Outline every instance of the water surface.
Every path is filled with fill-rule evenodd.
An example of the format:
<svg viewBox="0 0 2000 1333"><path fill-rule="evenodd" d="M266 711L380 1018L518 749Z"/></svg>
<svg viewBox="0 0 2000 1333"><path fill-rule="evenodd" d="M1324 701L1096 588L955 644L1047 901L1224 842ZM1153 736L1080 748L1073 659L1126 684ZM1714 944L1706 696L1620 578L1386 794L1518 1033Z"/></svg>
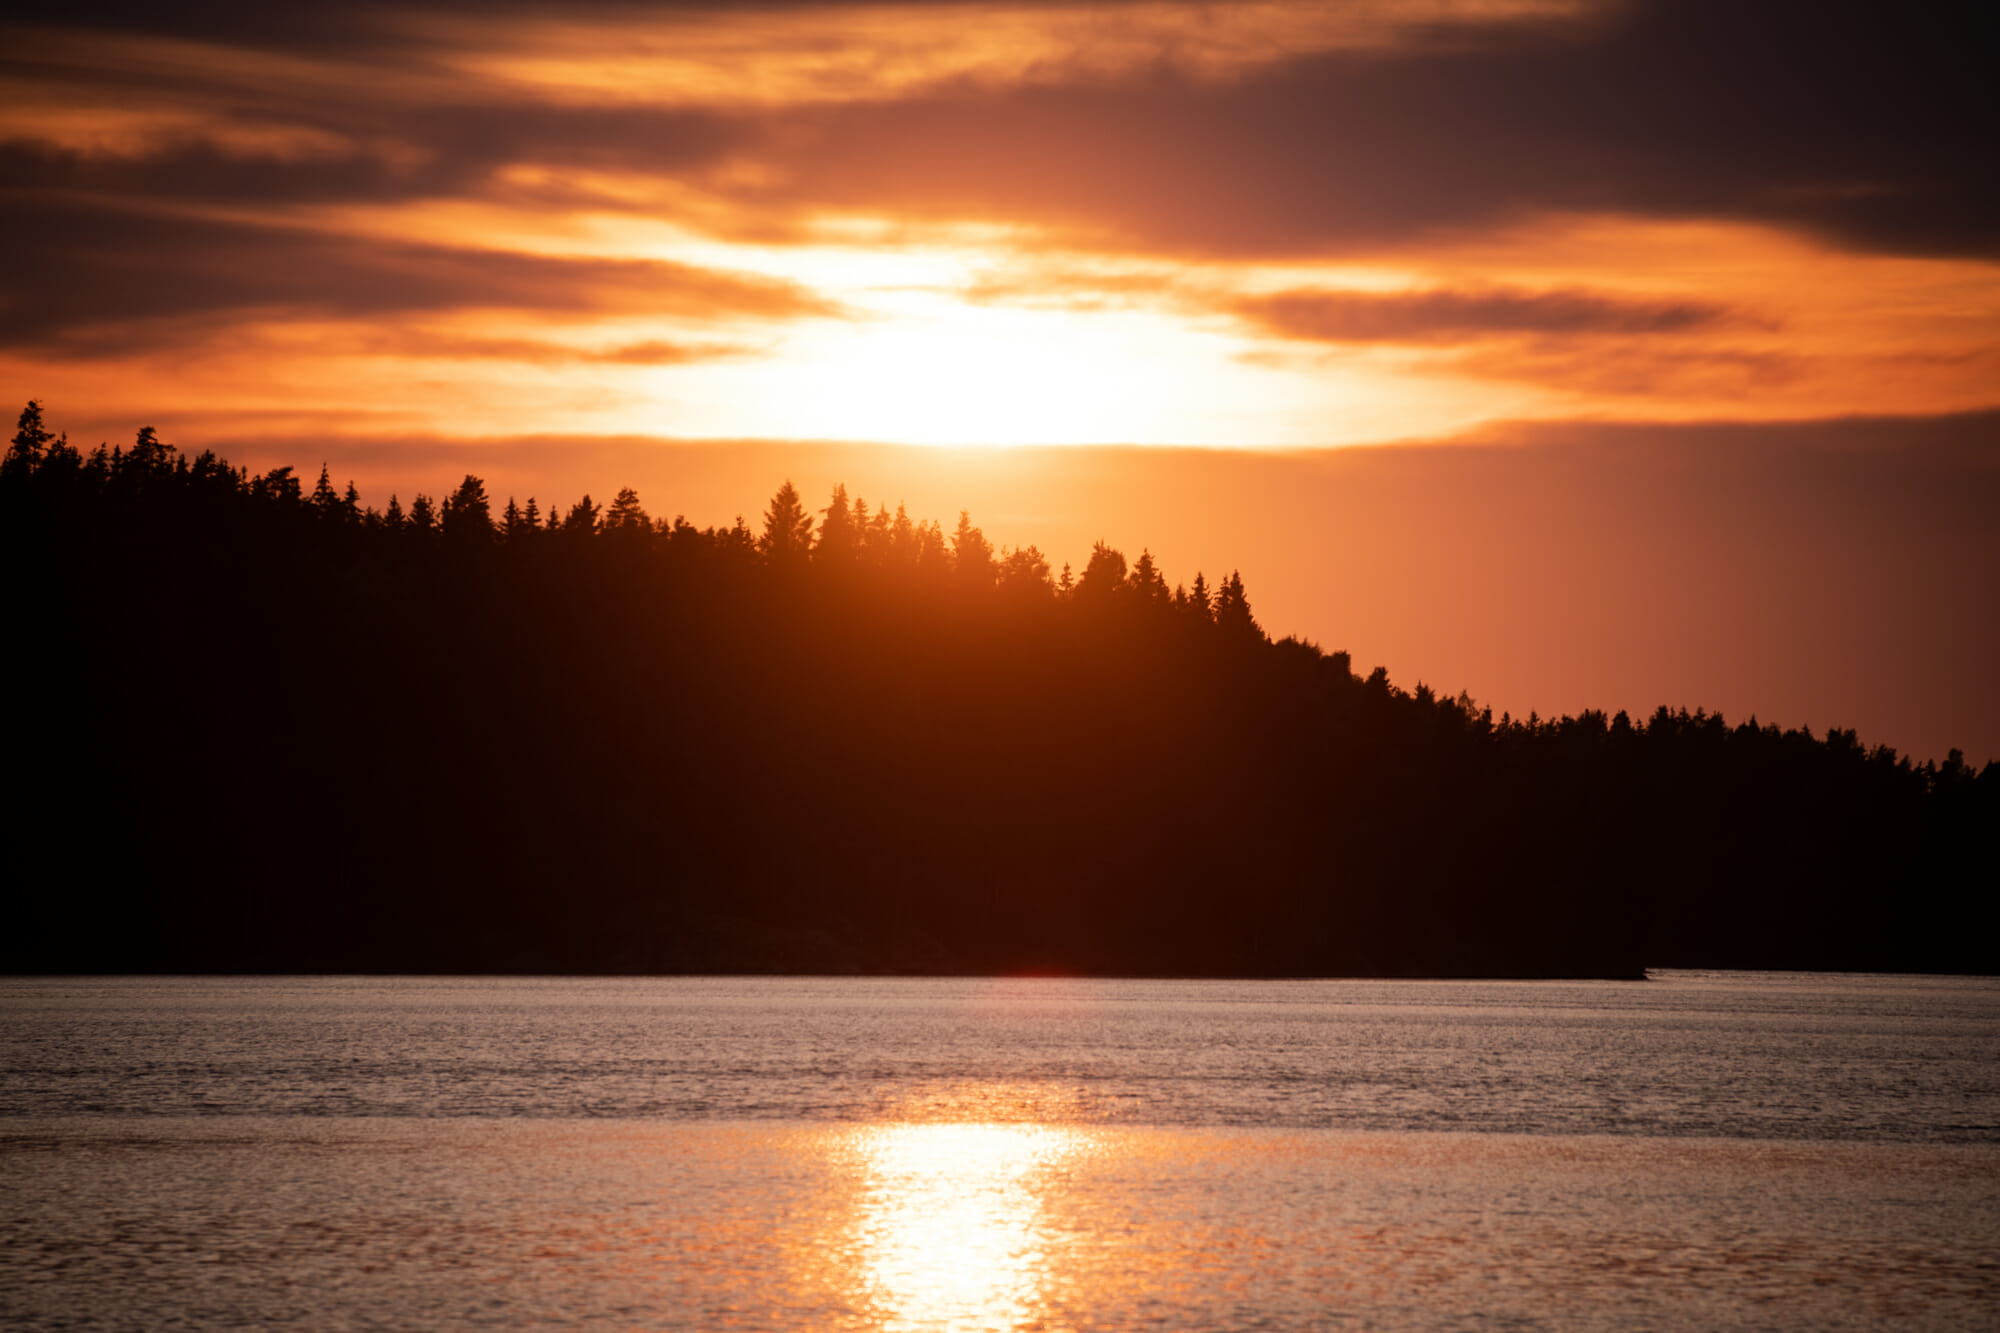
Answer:
<svg viewBox="0 0 2000 1333"><path fill-rule="evenodd" d="M0 980L0 1317L28 1326L901 1328L1994 1327L2000 1288L2000 985L1969 979L1670 974L1648 983L1159 982L691 979L627 980L241 979Z"/></svg>

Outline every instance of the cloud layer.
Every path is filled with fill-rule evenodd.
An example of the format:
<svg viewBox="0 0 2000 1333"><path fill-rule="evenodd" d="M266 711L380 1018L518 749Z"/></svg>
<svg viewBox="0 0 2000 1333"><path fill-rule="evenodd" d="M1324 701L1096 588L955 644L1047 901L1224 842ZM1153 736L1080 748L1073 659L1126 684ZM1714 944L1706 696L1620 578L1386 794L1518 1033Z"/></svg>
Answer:
<svg viewBox="0 0 2000 1333"><path fill-rule="evenodd" d="M1729 314L1720 307L1693 302L1656 302L1625 300L1574 290L1527 292L1501 289L1433 290L1392 293L1297 291L1241 300L1235 308L1246 320L1283 338L1340 343L1461 341L1491 334L1679 333L1723 322Z"/></svg>

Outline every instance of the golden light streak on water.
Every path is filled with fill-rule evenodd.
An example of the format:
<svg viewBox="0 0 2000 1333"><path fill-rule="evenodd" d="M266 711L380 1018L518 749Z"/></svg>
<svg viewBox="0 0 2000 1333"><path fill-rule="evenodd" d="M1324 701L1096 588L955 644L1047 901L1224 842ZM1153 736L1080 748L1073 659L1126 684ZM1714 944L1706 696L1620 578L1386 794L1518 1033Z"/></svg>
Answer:
<svg viewBox="0 0 2000 1333"><path fill-rule="evenodd" d="M1057 1239L1046 1225L1048 1189L1062 1177L1063 1164L1088 1146L1087 1132L1059 1127L1003 1124L894 1124L867 1126L835 1142L835 1151L851 1160L861 1174L854 1219L856 1304L874 1310L884 1330L996 1330L1034 1324L1056 1259Z"/></svg>

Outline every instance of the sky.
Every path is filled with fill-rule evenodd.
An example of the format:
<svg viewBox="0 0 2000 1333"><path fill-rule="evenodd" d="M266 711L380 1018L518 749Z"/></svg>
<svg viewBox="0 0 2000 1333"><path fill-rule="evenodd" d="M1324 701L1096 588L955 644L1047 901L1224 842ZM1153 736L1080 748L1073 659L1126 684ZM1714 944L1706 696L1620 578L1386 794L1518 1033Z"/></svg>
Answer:
<svg viewBox="0 0 2000 1333"><path fill-rule="evenodd" d="M788 474L813 495L836 483L946 520L968 507L993 539L1080 563L1097 537L1156 553L1171 578L1240 567L1264 624L1514 712L1699 705L1789 725L1844 726L1924 757L2000 758L2000 168L2000 19L1979 6L1436 0L1315 5L669 4L430 0L302 6L29 4L0 20L0 383L86 445L155 424L169 441L257 466L327 464L377 504L480 471L493 490L559 502L633 483L653 510L716 523L757 511Z"/></svg>

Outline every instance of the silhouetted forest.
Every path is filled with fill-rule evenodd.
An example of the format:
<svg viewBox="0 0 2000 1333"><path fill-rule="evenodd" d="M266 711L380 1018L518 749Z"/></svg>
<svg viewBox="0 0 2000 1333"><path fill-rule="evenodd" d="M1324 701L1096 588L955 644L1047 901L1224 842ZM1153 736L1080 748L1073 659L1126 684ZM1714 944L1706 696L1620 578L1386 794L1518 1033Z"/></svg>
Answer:
<svg viewBox="0 0 2000 1333"><path fill-rule="evenodd" d="M1518 720L1352 668L1347 654L1265 635L1239 577L1171 582L1153 562L1099 545L1079 570L991 542L962 514L953 530L837 491L818 509L785 484L757 524L718 528L653 517L629 489L602 505L498 502L470 475L451 495L363 508L354 488L185 455L144 429L130 447L82 452L50 433L31 402L0 469L0 544L6 571L4 862L10 904L0 966L13 971L1064 972L1199 975L1636 975L1644 965L1996 971L1995 858L2000 765L1917 764L1839 730L1820 736L1684 711Z"/></svg>

